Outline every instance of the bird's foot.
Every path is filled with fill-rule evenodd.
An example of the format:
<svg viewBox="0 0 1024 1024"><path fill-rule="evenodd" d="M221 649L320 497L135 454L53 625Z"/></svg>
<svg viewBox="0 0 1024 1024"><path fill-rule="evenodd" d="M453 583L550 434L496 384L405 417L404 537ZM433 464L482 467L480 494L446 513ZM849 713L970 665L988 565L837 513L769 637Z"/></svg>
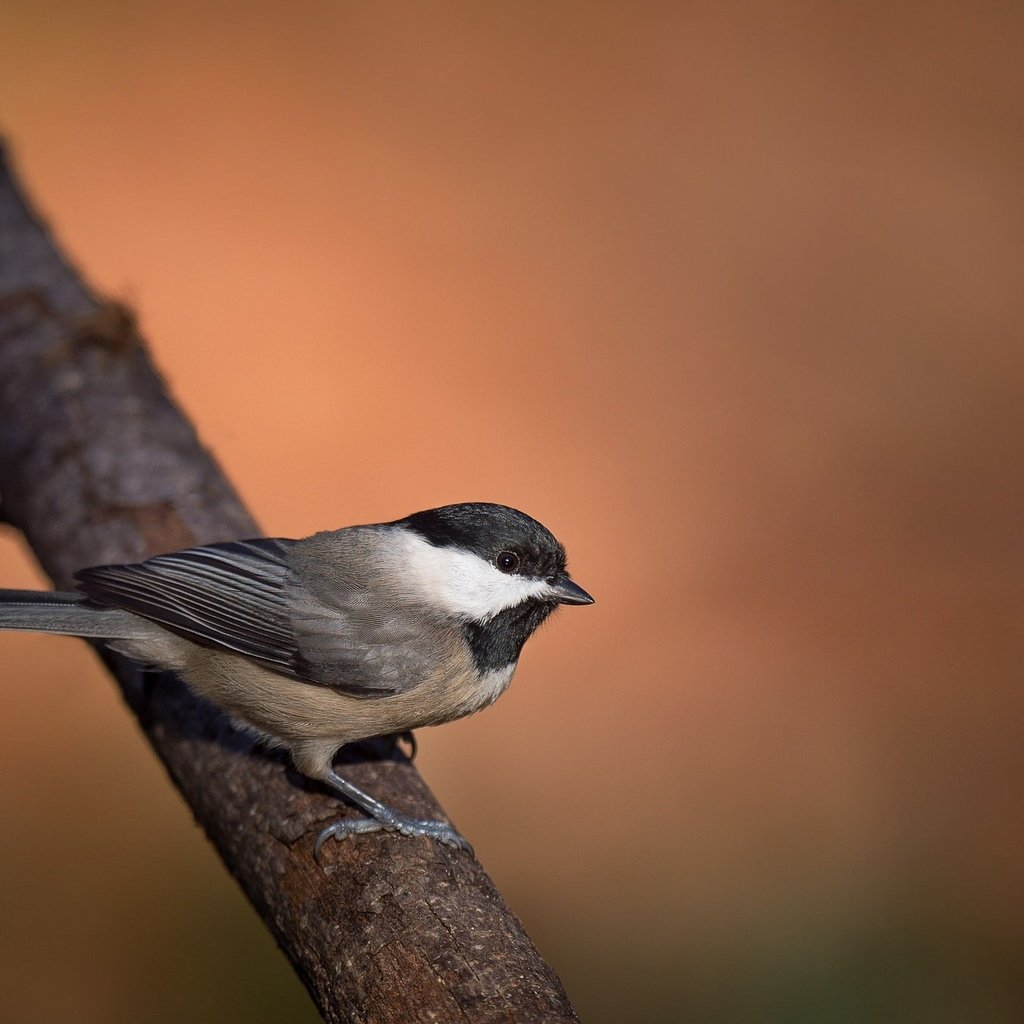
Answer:
<svg viewBox="0 0 1024 1024"><path fill-rule="evenodd" d="M396 735L397 740L407 743L409 747L408 760L414 761L418 752L418 742L412 730L407 730Z"/></svg>
<svg viewBox="0 0 1024 1024"><path fill-rule="evenodd" d="M445 845L473 854L473 847L448 824L440 821L420 820L406 818L396 814L392 814L383 820L372 818L345 818L335 821L320 832L314 845L314 856L318 859L323 845L330 837L340 841L351 835L358 835L381 831L392 831L408 836L421 836L430 838Z"/></svg>

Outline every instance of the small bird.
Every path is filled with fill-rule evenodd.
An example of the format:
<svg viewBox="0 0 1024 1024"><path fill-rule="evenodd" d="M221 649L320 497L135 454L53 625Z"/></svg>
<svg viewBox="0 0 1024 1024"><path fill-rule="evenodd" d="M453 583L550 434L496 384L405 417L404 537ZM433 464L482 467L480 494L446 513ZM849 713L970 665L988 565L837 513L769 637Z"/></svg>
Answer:
<svg viewBox="0 0 1024 1024"><path fill-rule="evenodd" d="M370 816L337 820L321 831L313 848L317 857L325 840L384 830L429 837L467 851L471 847L448 823L405 818L336 774L332 761L343 744L452 721L491 705L509 685L526 639L561 604L591 605L594 599L568 576L564 548L542 524L514 508L490 503L460 503L420 512L395 521L322 532L303 539L258 538L195 547L130 564L93 567L76 572L77 592L0 591L0 629L28 630L103 639L111 649L143 663L179 673L192 690L222 708L236 724L274 746L287 748L298 771L331 787Z"/></svg>

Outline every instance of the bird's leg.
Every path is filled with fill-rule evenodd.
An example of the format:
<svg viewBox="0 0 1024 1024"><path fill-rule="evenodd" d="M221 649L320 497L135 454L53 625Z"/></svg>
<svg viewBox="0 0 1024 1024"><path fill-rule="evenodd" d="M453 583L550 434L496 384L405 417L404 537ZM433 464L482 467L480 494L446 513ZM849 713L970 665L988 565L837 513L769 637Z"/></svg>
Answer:
<svg viewBox="0 0 1024 1024"><path fill-rule="evenodd" d="M440 821L418 820L401 816L371 796L347 781L332 770L323 775L323 781L371 816L365 819L341 819L324 828L317 838L314 848L314 854L317 858L324 843L331 837L341 841L350 835L363 834L382 830L395 831L408 836L425 836L458 849L462 849L472 854L472 846L448 824Z"/></svg>

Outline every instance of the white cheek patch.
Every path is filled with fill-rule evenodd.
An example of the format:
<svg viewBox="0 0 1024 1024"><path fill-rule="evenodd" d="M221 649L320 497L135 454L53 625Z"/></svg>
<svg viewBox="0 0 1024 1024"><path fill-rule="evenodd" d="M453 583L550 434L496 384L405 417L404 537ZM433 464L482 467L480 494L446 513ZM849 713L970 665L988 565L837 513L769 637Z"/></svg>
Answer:
<svg viewBox="0 0 1024 1024"><path fill-rule="evenodd" d="M469 621L485 622L504 610L549 593L550 587L545 580L506 574L478 556L462 549L447 547L436 547L411 531L402 531L402 572L409 596L439 608L451 615Z"/></svg>

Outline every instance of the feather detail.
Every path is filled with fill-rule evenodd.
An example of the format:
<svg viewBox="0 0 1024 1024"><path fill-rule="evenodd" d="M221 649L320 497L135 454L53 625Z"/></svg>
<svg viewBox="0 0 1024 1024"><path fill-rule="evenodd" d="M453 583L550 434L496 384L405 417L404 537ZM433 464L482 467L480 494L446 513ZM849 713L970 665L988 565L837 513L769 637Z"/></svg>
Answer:
<svg viewBox="0 0 1024 1024"><path fill-rule="evenodd" d="M257 539L198 547L155 557L140 563L94 567L75 573L79 588L91 601L131 611L197 643L226 649L264 663L276 671L297 677L298 650L289 620L285 588L290 572L286 558L294 541L279 539Z"/></svg>

